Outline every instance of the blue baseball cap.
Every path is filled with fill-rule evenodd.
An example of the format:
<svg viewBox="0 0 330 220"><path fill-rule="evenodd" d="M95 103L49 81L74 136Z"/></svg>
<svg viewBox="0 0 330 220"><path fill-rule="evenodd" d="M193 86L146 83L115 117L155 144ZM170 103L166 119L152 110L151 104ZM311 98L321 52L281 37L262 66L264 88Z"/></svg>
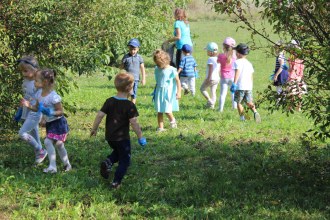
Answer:
<svg viewBox="0 0 330 220"><path fill-rule="evenodd" d="M128 42L127 46L138 47L140 47L140 43L138 39L134 38L132 39Z"/></svg>
<svg viewBox="0 0 330 220"><path fill-rule="evenodd" d="M186 52L187 53L191 53L192 49L192 48L193 47L188 44L184 44L182 47L182 51Z"/></svg>

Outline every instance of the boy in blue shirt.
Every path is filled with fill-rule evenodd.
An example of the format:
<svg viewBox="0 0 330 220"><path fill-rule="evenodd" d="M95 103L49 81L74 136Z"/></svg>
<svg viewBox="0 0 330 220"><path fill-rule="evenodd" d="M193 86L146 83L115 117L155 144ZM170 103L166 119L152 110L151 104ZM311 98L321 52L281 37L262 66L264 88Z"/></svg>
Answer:
<svg viewBox="0 0 330 220"><path fill-rule="evenodd" d="M180 77L181 85L182 89L184 90L184 94L188 94L190 91L193 96L195 95L195 80L197 71L196 69L197 65L195 60L193 56L191 55L192 49L192 47L188 44L184 44L182 48L182 53L183 51L184 56L181 60L179 66L178 73Z"/></svg>
<svg viewBox="0 0 330 220"><path fill-rule="evenodd" d="M123 56L121 64L120 69L125 69L126 71L134 76L134 82L133 89L131 95L131 100L135 105L137 94L138 86L140 79L140 70L142 74L142 85L145 85L146 81L145 75L146 77L144 63L142 56L138 54L140 43L137 38L134 38L129 41L127 45L130 52Z"/></svg>

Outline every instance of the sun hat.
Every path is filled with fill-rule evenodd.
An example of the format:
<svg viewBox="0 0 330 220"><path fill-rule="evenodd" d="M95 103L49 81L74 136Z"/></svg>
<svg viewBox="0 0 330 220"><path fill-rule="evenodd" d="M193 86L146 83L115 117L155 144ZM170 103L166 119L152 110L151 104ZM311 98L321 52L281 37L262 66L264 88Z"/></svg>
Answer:
<svg viewBox="0 0 330 220"><path fill-rule="evenodd" d="M235 47L236 43L236 42L233 38L229 37L226 37L224 41L223 40L223 44L225 44L232 47Z"/></svg>
<svg viewBox="0 0 330 220"><path fill-rule="evenodd" d="M234 49L239 53L243 55L247 55L248 54L250 49L249 49L248 45L244 44L245 43L241 43L237 45Z"/></svg>
<svg viewBox="0 0 330 220"><path fill-rule="evenodd" d="M188 44L184 44L182 47L182 51L187 52L185 53L190 53L192 51L192 47Z"/></svg>
<svg viewBox="0 0 330 220"><path fill-rule="evenodd" d="M132 39L128 42L127 46L138 47L140 47L140 43L138 39L134 38Z"/></svg>
<svg viewBox="0 0 330 220"><path fill-rule="evenodd" d="M206 50L212 52L217 52L218 50L218 46L215 42L211 42L207 44L206 48L203 48Z"/></svg>

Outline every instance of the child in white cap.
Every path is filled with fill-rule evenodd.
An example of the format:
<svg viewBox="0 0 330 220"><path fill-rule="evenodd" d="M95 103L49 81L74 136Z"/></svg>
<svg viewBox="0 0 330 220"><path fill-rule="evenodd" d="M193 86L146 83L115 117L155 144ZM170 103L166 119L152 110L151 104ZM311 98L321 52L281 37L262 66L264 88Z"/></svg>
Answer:
<svg viewBox="0 0 330 220"><path fill-rule="evenodd" d="M214 107L216 100L216 91L220 80L219 71L219 66L217 62L218 49L218 45L213 42L209 42L211 43L208 43L205 49L206 51L207 49L207 54L209 57L207 61L206 76L206 77L203 83L200 88L200 90L203 96L207 99L207 104L205 105L209 108L214 109ZM210 88L210 94L208 93L207 88Z"/></svg>

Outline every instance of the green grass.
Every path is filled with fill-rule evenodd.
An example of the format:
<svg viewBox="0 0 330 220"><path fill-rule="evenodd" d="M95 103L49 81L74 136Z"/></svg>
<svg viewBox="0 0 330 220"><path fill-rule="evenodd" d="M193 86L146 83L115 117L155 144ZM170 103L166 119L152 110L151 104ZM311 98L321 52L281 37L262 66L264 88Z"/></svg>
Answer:
<svg viewBox="0 0 330 220"><path fill-rule="evenodd" d="M174 114L178 122L178 129L172 130L159 134L155 132L157 125L156 113L153 108L150 94L154 88L153 69L148 69L147 86L139 87L138 108L140 114L139 120L149 144L143 149L139 147L134 133L132 133L132 163L120 189L116 190L109 190L109 182L102 179L99 174L99 163L111 152L104 139L104 120L96 137L89 138L89 130L96 114L106 98L115 94L113 83L99 73L92 77L82 76L77 79L80 89L63 98L68 101L76 101L78 110L75 115L69 114L68 120L71 130L66 146L73 168L72 172L67 173L61 172L55 175L46 175L42 173L42 168L47 166L47 160L41 167L31 168L34 156L31 148L15 138L8 143L1 143L0 161L0 219L176 219L330 219L329 194L330 177L329 173L330 161L329 148L321 145L318 149L307 150L300 142L300 135L313 125L302 113L296 113L288 117L280 111L270 115L266 110L266 106L260 106L259 111L262 117L262 124L257 124L252 120L240 123L237 111L231 110L229 96L226 101L225 112L221 113L203 108L205 101L198 91L196 97L183 96L180 102L180 111ZM208 41L216 41L220 46L222 41L227 35L246 43L250 36L235 32L236 26L226 21L191 22L191 31L200 37L195 38L195 56L199 65L200 77L197 81L197 91L203 79L207 57L203 49ZM268 77L274 65L274 59L266 58L260 51L252 51L248 58L255 66L254 92L263 90L268 84ZM62 165L58 159L58 167Z"/></svg>

